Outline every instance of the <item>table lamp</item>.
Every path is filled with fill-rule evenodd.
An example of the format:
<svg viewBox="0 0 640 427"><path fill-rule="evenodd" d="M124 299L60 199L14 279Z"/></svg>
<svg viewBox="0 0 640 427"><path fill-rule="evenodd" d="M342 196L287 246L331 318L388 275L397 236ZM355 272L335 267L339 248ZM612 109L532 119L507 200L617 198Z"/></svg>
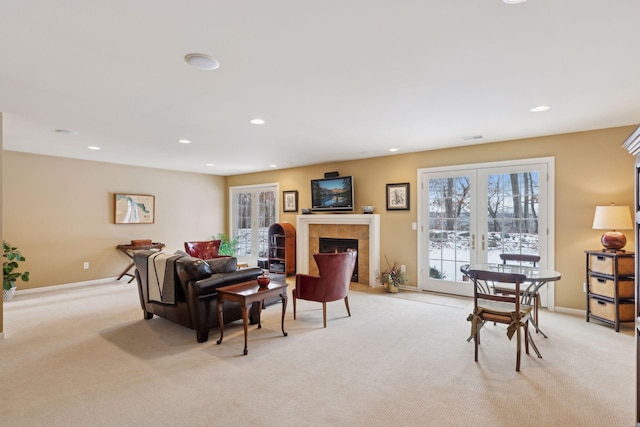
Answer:
<svg viewBox="0 0 640 427"><path fill-rule="evenodd" d="M631 219L629 206L617 206L613 205L607 206L596 206L592 229L609 230L604 233L601 238L601 242L605 249L615 251L621 250L626 245L626 239L625 235L617 230L624 230L633 229L633 225Z"/></svg>

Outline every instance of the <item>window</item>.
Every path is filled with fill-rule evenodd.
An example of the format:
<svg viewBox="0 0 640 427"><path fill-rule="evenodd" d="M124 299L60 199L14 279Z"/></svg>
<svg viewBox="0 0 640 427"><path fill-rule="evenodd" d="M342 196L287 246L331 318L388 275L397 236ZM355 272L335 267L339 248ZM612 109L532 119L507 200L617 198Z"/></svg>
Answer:
<svg viewBox="0 0 640 427"><path fill-rule="evenodd" d="M265 184L264 185L230 187L230 216L231 238L237 240L236 256L243 261L255 261L259 258L267 258L268 227L278 221L278 184Z"/></svg>

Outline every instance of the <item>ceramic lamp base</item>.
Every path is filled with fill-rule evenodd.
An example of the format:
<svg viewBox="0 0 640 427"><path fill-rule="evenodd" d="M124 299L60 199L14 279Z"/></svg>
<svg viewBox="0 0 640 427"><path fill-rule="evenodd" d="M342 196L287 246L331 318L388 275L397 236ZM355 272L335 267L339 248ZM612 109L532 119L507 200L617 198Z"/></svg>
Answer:
<svg viewBox="0 0 640 427"><path fill-rule="evenodd" d="M624 234L619 232L611 231L603 234L601 238L601 242L604 248L612 250L621 250L626 244L626 238Z"/></svg>

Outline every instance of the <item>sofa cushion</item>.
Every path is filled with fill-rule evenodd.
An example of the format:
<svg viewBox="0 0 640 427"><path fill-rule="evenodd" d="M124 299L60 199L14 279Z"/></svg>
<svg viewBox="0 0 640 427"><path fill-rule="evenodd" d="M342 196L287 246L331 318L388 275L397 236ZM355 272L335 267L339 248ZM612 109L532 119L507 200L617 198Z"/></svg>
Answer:
<svg viewBox="0 0 640 427"><path fill-rule="evenodd" d="M213 274L222 273L227 273L232 272L237 270L237 257L219 257L211 259L205 261L209 266Z"/></svg>
<svg viewBox="0 0 640 427"><path fill-rule="evenodd" d="M179 279L184 286L187 282L201 280L210 277L213 273L209 265L202 259L186 256L181 258L176 261L176 267Z"/></svg>

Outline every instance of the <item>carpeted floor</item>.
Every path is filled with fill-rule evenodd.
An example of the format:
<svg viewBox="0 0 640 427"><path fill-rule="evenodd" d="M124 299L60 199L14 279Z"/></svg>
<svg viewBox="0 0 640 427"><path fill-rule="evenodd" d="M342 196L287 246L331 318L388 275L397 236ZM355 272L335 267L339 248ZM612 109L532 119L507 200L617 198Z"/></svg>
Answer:
<svg viewBox="0 0 640 427"><path fill-rule="evenodd" d="M322 305L299 300L298 319L294 321L290 302L285 323L288 337L281 336L279 303L263 311L263 329L249 328L249 355L242 356L243 336L240 321L225 328L225 341L216 346L217 330L212 330L209 342L197 344L195 332L159 318L143 321L135 283L115 283L21 295L4 304L5 339L0 341L0 426L132 426L151 425L194 426L471 426L632 426L635 418L635 349L632 323L625 324L619 334L606 325L585 322L584 317L541 311L541 324L550 339L535 337L544 359L523 355L521 373L515 373L515 342L507 340L504 327L489 325L484 329L479 363L473 361L473 344L465 341L471 327L466 320L470 300L407 291L391 295L355 285L349 297L352 317L347 317L343 302L328 303L328 328L322 328Z"/></svg>

